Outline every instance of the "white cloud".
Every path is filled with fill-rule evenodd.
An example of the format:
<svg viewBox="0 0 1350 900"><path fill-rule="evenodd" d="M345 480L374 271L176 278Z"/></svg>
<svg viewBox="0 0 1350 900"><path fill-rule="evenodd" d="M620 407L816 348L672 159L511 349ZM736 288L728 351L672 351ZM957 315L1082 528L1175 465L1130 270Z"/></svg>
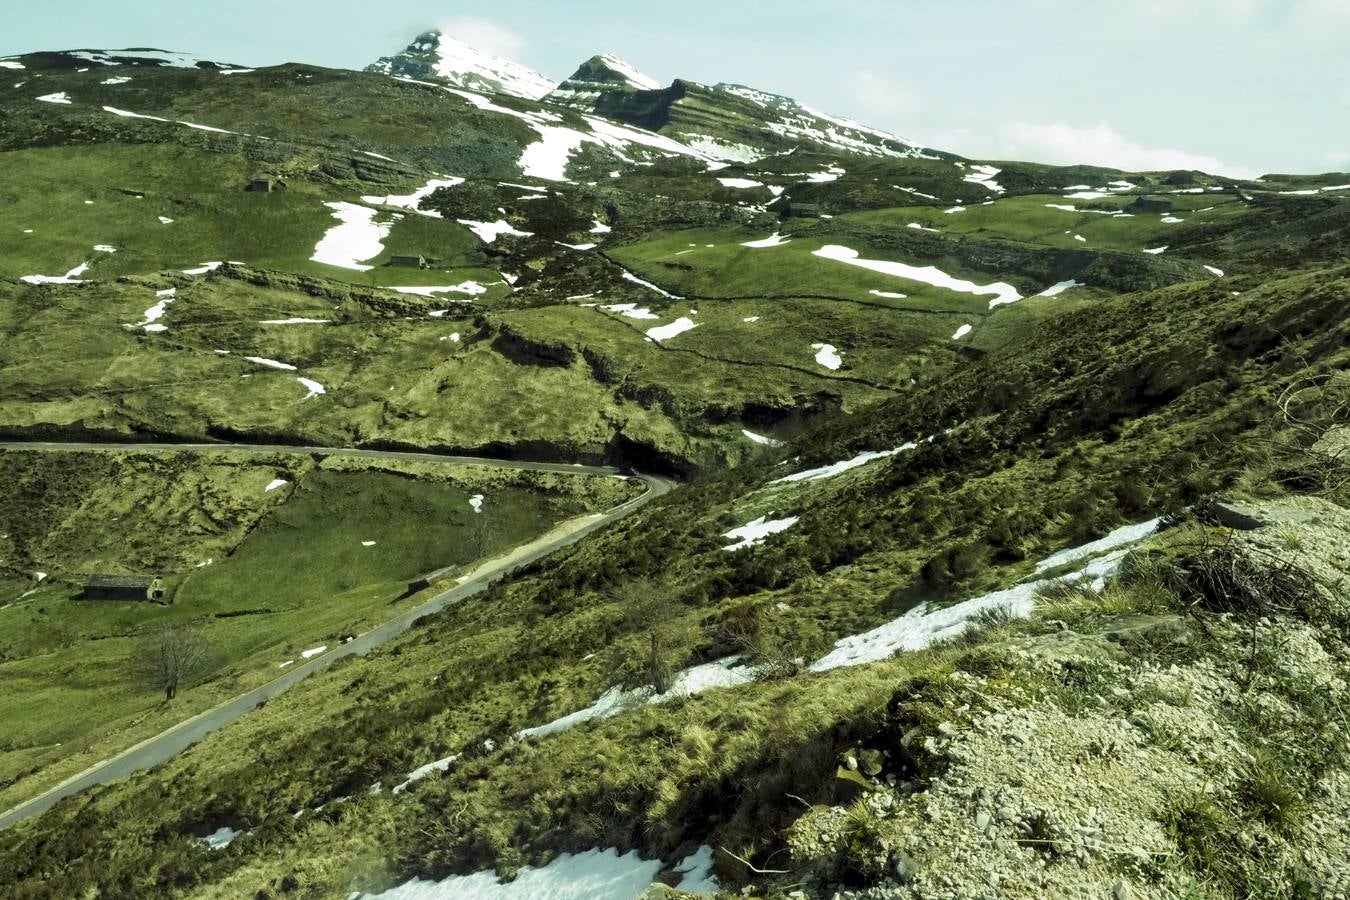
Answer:
<svg viewBox="0 0 1350 900"><path fill-rule="evenodd" d="M1147 147L1130 140L1105 123L1085 127L1061 123L1048 124L1013 122L996 127L991 142L985 141L988 150L981 149L980 155L996 158L1023 160L1063 165L1090 164L1135 171L1193 169L1237 177L1251 177L1257 173L1229 165L1216 157L1167 147ZM961 153L962 147L947 147Z"/></svg>
<svg viewBox="0 0 1350 900"><path fill-rule="evenodd" d="M903 121L920 111L923 106L923 99L919 91L911 85L893 77L870 69L861 69L852 73L846 86L846 91L862 113L863 122L905 125Z"/></svg>
<svg viewBox="0 0 1350 900"><path fill-rule="evenodd" d="M528 45L527 39L515 32L488 20L473 18L456 18L441 23L438 27L441 31L476 49L507 59L515 59Z"/></svg>

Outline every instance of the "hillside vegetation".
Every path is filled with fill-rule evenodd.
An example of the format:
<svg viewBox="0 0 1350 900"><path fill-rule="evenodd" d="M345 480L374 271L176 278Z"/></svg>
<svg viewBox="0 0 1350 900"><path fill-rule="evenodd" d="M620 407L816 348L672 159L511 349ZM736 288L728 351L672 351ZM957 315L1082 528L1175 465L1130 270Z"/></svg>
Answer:
<svg viewBox="0 0 1350 900"><path fill-rule="evenodd" d="M530 74L481 57L472 71L435 75L445 39L432 32L361 74L292 64L238 73L129 64L92 69L64 54L32 54L1 101L0 306L0 434L17 441L222 441L411 449L578 464L606 463L679 477L681 487L371 651L325 668L156 769L86 791L0 833L0 897L455 897L505 878L520 895L586 866L653 898L715 893L769 897L1318 897L1350 892L1350 735L1343 690L1350 675L1350 175L1228 177L961 159L736 85L654 87L616 58L598 57L546 97ZM17 685L0 716L20 724L0 748L0 807L31 795L100 757L99 730L146 737L183 713L116 686L129 639L160 620L203 617L234 663L188 701L194 710L253 684L302 651L388 618L406 582L440 565L460 568L637 495L637 481L329 456L0 451L0 473L16 488L0 508L0 667ZM156 569L182 603L91 608L69 599L81 573ZM279 191L244 191L258 177L285 182ZM427 268L390 265L393 256L424 256Z"/></svg>

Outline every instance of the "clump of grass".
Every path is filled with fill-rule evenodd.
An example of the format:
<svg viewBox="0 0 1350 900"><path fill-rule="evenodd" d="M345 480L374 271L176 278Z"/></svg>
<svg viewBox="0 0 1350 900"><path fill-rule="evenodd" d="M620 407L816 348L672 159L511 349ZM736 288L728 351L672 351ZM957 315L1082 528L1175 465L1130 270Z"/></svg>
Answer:
<svg viewBox="0 0 1350 900"><path fill-rule="evenodd" d="M1309 612L1321 605L1316 583L1310 575L1289 561L1260 555L1250 550L1241 550L1229 542L1201 549L1183 560L1182 567L1183 596L1188 608L1194 611L1237 615L1244 618L1280 615L1299 615L1306 618Z"/></svg>
<svg viewBox="0 0 1350 900"><path fill-rule="evenodd" d="M1233 871L1236 851L1234 845L1238 824L1232 817L1203 792L1193 791L1180 794L1173 798L1163 811L1162 822L1184 858L1191 868L1202 874L1222 875Z"/></svg>
<svg viewBox="0 0 1350 900"><path fill-rule="evenodd" d="M1279 761L1265 756L1248 765L1242 773L1237 792L1238 800L1250 814L1277 832L1287 835L1296 829L1305 811L1304 797L1291 782Z"/></svg>

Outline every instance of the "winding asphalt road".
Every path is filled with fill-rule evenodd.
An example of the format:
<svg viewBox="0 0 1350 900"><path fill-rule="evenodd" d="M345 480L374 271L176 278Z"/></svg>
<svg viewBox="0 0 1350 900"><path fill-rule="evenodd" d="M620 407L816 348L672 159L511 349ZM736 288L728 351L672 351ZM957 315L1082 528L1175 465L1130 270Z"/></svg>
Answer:
<svg viewBox="0 0 1350 900"><path fill-rule="evenodd" d="M230 723L324 667L344 657L362 655L400 635L420 619L483 591L492 583L518 569L578 541L671 490L674 482L657 476L637 475L648 487L644 494L613 508L564 533L544 535L495 564L480 566L465 582L319 656L290 668L284 675L183 722L79 774L36 797L0 814L0 830L46 810L62 799L96 785L110 783L136 771L148 769L168 761L210 733ZM167 452L172 451L224 451L266 455L286 453L354 456L573 474L619 475L617 468L451 456L426 453L280 445L229 444L0 442L0 450L97 451Z"/></svg>

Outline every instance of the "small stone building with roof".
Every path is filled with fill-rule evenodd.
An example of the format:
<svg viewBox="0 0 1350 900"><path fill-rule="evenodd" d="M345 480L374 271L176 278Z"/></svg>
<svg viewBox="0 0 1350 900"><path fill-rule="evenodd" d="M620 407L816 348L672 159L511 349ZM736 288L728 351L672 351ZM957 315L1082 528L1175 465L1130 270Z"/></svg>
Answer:
<svg viewBox="0 0 1350 900"><path fill-rule="evenodd" d="M84 589L83 598L89 600L147 601L164 602L165 592L162 579L156 576L137 575L94 574L87 577Z"/></svg>

